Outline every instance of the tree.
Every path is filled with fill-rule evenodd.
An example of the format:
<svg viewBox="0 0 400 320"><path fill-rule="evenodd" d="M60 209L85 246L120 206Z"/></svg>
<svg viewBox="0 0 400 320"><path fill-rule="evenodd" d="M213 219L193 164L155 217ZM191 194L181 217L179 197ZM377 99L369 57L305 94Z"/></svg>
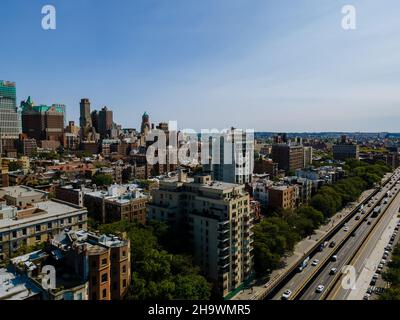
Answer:
<svg viewBox="0 0 400 320"><path fill-rule="evenodd" d="M98 226L100 232L104 233L115 234L122 232L126 233L131 242L132 274L132 280L126 300L160 300L183 299L209 299L211 292L211 286L204 277L201 276L199 268L194 266L192 261L192 257L188 255L179 255L173 254L167 251L161 246L158 238L166 235L173 236L168 230L168 226L162 223L153 222L148 225L144 226L136 222L119 221L115 223Z"/></svg>
<svg viewBox="0 0 400 320"><path fill-rule="evenodd" d="M100 174L95 174L92 179L93 183L97 185L98 186L107 186L112 184L113 180L113 179L110 175L99 173Z"/></svg>
<svg viewBox="0 0 400 320"><path fill-rule="evenodd" d="M23 168L21 163L17 161L13 161L8 164L8 169L10 172L15 171L21 170Z"/></svg>

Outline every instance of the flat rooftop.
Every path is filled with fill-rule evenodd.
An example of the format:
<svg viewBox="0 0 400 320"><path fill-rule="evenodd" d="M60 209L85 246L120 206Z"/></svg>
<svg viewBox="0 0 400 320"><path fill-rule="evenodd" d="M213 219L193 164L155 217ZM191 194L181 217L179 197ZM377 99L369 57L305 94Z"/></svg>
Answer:
<svg viewBox="0 0 400 320"><path fill-rule="evenodd" d="M10 187L6 187L0 188L0 194L6 194L13 197L17 197L36 196L42 196L46 194L46 193L29 187L23 186L12 186Z"/></svg>
<svg viewBox="0 0 400 320"><path fill-rule="evenodd" d="M6 269L0 269L0 300L23 300L39 294L40 292L38 289L30 284L27 278L10 271Z"/></svg>
<svg viewBox="0 0 400 320"><path fill-rule="evenodd" d="M32 206L33 208L37 208L43 211L43 213L33 215L25 218L13 219L0 219L0 228L6 227L10 227L26 223L35 223L35 221L39 221L45 219L55 217L61 215L65 215L75 213L80 213L87 212L86 208L62 202L55 200L42 201L44 202L33 203Z"/></svg>

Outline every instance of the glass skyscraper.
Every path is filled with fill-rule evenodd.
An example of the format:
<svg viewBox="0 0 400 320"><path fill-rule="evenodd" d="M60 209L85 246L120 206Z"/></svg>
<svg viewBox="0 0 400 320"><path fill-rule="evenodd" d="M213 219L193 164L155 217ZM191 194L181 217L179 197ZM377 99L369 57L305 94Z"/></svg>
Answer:
<svg viewBox="0 0 400 320"><path fill-rule="evenodd" d="M13 140L18 139L18 137L21 132L21 118L20 113L17 108L16 97L16 85L14 82L4 81L0 80L0 137L1 141L0 148L0 152L3 152L3 147L11 145L9 140Z"/></svg>

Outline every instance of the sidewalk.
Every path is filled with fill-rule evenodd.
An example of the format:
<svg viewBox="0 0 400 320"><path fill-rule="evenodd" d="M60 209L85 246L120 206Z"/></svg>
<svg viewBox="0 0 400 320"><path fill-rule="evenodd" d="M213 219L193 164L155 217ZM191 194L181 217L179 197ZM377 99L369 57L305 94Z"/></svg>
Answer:
<svg viewBox="0 0 400 320"><path fill-rule="evenodd" d="M270 277L270 281L266 283L262 283L256 280L233 297L230 300L255 300L267 290L265 289L279 277L295 265L299 264L306 253L314 247L317 242L333 228L345 219L349 213L357 207L359 203L363 201L376 190L374 188L363 192L358 201L349 204L344 208L333 216L328 224L322 226L318 229L315 232L310 238L303 239L296 245L292 254L285 256L284 260L283 260L285 267L273 271Z"/></svg>

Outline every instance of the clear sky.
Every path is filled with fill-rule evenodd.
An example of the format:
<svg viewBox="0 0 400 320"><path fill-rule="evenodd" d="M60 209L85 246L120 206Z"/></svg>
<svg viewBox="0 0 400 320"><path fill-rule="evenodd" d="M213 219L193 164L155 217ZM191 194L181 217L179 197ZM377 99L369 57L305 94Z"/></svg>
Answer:
<svg viewBox="0 0 400 320"><path fill-rule="evenodd" d="M17 82L17 93L19 101L30 95L37 104L63 103L67 105L68 119L79 120L79 98L88 97L96 110L107 104L114 112L114 120L126 127L139 127L141 113L147 110L153 122L177 120L179 128L223 128L232 126L260 131L400 131L400 1L396 0L134 0L103 1L99 0L1 0L0 13L0 79ZM53 4L57 10L57 30L45 31L41 28L41 7L47 4ZM341 29L342 5L353 4L357 10L357 29L352 31Z"/></svg>

